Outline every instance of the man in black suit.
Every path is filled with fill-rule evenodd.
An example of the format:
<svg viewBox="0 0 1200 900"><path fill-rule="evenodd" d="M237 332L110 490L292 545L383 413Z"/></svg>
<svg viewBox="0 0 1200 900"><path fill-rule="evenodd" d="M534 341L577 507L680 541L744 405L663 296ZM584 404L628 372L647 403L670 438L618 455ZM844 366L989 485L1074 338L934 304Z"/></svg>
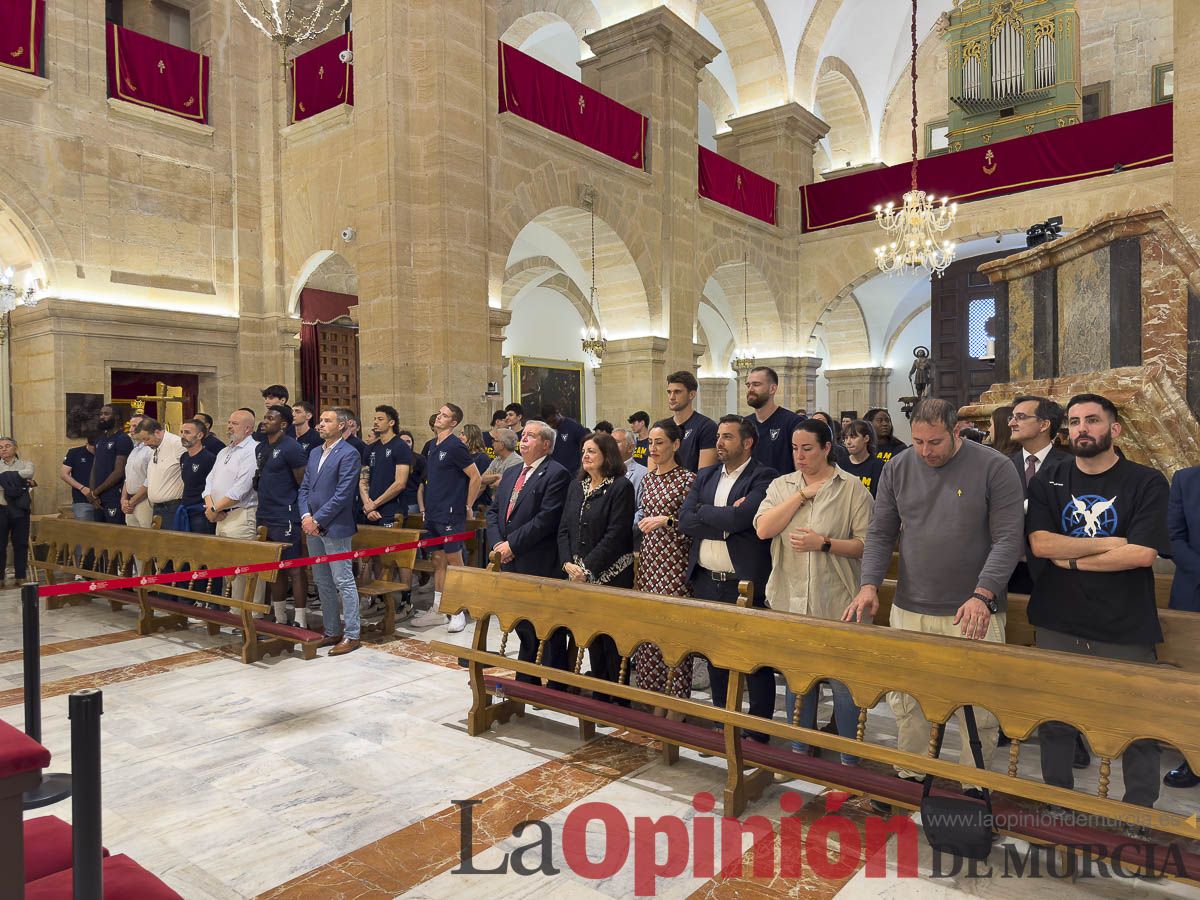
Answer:
<svg viewBox="0 0 1200 900"><path fill-rule="evenodd" d="M498 484L493 502L486 510L487 544L492 551L499 552L503 571L553 578L564 577L560 566L557 538L563 508L571 476L565 468L550 458L556 431L544 422L527 421L520 442L520 454L524 464L507 469ZM567 670L566 631L560 628L547 639L543 659L545 665ZM519 622L515 629L520 642L518 660L532 662L536 660L538 641L534 628L528 622ZM518 673L518 680L540 684L540 679Z"/></svg>
<svg viewBox="0 0 1200 900"><path fill-rule="evenodd" d="M1053 442L1064 416L1061 407L1054 401L1044 397L1025 395L1016 398L1013 403L1013 412L1009 418L1012 440L1022 448L1009 456L1022 480L1027 499L1031 480L1049 463L1071 458L1069 453L1055 446ZM1033 582L1027 562L1023 559L1016 567L1008 585L1008 593L1031 594ZM1029 557L1028 546L1024 557Z"/></svg>
<svg viewBox="0 0 1200 900"><path fill-rule="evenodd" d="M753 583L753 606L765 607L765 589L771 570L770 542L758 538L752 522L771 482L779 473L751 457L759 432L752 418L726 414L718 421L716 445L718 464L700 470L680 510L679 529L693 538L687 574L695 598L733 604L738 598L738 581L747 580ZM772 718L775 698L775 677L772 669L760 669L748 678L750 715ZM713 705L726 706L728 671L708 665ZM766 744L768 735L747 731L746 736Z"/></svg>

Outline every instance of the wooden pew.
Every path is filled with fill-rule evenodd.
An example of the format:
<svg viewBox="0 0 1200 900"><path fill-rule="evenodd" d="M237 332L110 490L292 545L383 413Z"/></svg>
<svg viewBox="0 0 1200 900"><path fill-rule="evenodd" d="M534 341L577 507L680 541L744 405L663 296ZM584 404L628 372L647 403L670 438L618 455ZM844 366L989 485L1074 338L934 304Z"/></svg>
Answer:
<svg viewBox="0 0 1200 900"><path fill-rule="evenodd" d="M465 530L473 532L473 536L464 542L464 563L469 566L484 566L483 541L482 535L486 530L486 521L481 517L467 519ZM402 522L404 528L416 530L423 533L424 526L422 514L412 514L402 515L398 514L396 518L398 523ZM429 573L433 573L433 563L428 559L417 559L414 565L414 571Z"/></svg>
<svg viewBox="0 0 1200 900"><path fill-rule="evenodd" d="M1148 814L1156 831L1194 839L1200 832L1193 820L1158 810L1150 811L1108 798L1111 762L1134 739L1158 739L1174 745L1194 767L1200 763L1200 675L1176 669L827 621L782 613L462 567L450 569L439 612L468 612L478 622L470 650L435 641L434 648L467 659L472 700L467 722L469 734L477 735L530 705L561 711L580 720L634 730L675 745L692 747L725 759L724 815L740 815L766 771L780 772L911 808L919 808L921 786L867 766L852 767L741 739L745 728L948 779L986 786L999 794L995 812L1007 823L1003 831L1036 843L1061 846L1088 844L1140 846L1136 840L1099 829L1018 815L1021 801L1056 805L1121 822L1142 822ZM990 710L1013 741L1006 774L900 750L869 741L864 711L855 739L750 716L741 710L747 674L765 666L780 672L797 695L819 680L841 680L864 710L880 702L890 690L914 696L932 725L931 740L958 708L970 704ZM558 627L569 627L582 648L604 633L613 639L622 658L622 683L610 683L582 674L582 652L569 672L504 657L487 649L491 615L506 633L524 619L543 640ZM1079 728L1101 760L1098 796L1051 786L1017 776L1020 747L1043 721L1063 721ZM668 665L676 665L691 652L703 653L714 665L730 670L728 704L722 709L629 686L629 655L643 641L658 645ZM715 722L721 731L487 673L496 666ZM1200 855L1184 852L1191 877L1200 876Z"/></svg>
<svg viewBox="0 0 1200 900"><path fill-rule="evenodd" d="M172 570L219 568L280 561L285 544L262 541L245 541L207 535L59 519L43 519L35 524L35 570L53 584L80 576L88 581L135 576L134 560L141 562L143 574ZM246 664L299 646L305 659L314 659L322 634L253 617L270 612L270 606L253 601L257 583L275 581L275 570L246 575L241 596L224 596L192 590L187 581L118 591L99 591L48 599L49 609L89 602L96 595L108 600L115 611L128 603L139 607L138 634L150 634L161 629L187 628L189 617L206 622L210 634L217 634L222 626L241 630L241 658ZM185 599L218 607L193 606L180 602ZM233 578L224 581L225 593L232 593ZM93 558L92 568L82 568L90 553ZM75 547L82 548L76 559Z"/></svg>
<svg viewBox="0 0 1200 900"><path fill-rule="evenodd" d="M416 560L417 548L408 549L368 558L370 577L363 577L358 585L359 595L375 598L384 597L384 616L380 623L363 623L363 630L378 631L386 637L395 634L396 614L395 605L386 595L410 590L410 585L400 581L400 570L412 570ZM394 544L415 542L421 538L420 530L364 525L358 525L358 529L352 540L352 550L367 550ZM373 560L379 560L379 577L374 577L375 565Z"/></svg>

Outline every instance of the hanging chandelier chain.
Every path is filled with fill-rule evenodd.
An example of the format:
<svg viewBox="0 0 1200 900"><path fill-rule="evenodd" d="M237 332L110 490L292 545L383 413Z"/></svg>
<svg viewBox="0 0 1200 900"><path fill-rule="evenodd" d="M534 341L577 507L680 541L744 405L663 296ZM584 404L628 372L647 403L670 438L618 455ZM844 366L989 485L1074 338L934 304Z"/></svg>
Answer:
<svg viewBox="0 0 1200 900"><path fill-rule="evenodd" d="M285 50L292 45L305 42L323 33L341 20L351 0L318 0L310 13L298 15L294 7L294 0L255 0L259 13L252 12L247 4L251 0L236 0L237 6L251 23L273 41L281 45Z"/></svg>
<svg viewBox="0 0 1200 900"><path fill-rule="evenodd" d="M750 341L748 319L748 254L744 249L743 258L743 278L744 282L743 287L743 320L745 337L747 346L749 345Z"/></svg>

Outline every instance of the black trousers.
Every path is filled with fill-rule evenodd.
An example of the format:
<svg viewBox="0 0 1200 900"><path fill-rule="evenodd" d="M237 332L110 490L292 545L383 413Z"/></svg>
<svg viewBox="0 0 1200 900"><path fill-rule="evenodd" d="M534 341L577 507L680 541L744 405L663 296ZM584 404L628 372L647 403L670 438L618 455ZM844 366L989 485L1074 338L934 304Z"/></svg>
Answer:
<svg viewBox="0 0 1200 900"><path fill-rule="evenodd" d="M775 673L773 669L761 668L747 677L749 700L749 714L770 720L773 716L776 696ZM698 567L691 583L693 598L735 604L738 597L738 580L735 575L724 581L715 581L707 569ZM713 666L710 661L708 668L713 706L726 707L729 671ZM766 744L770 738L765 733L746 731L746 737Z"/></svg>
<svg viewBox="0 0 1200 900"><path fill-rule="evenodd" d="M567 639L568 631L564 628L558 628L546 639L542 659L542 665L565 670L569 669L567 657ZM519 640L518 660L526 662L535 662L537 657L538 641L534 627L526 621L517 622L515 631ZM519 672L516 677L518 681L536 684L540 684L542 679ZM549 682L548 687L561 688L561 683Z"/></svg>
<svg viewBox="0 0 1200 900"><path fill-rule="evenodd" d="M0 580L7 571L7 556L8 546L11 541L14 554L13 565L17 581L24 581L27 577L28 548L30 529L30 515L28 510L16 510L8 506L0 506Z"/></svg>

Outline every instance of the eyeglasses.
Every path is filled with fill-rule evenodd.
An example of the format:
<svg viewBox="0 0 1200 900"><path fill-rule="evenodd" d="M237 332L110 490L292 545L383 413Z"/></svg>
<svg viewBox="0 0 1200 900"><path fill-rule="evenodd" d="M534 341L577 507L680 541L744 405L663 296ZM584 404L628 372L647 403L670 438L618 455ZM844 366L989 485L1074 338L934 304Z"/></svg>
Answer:
<svg viewBox="0 0 1200 900"><path fill-rule="evenodd" d="M1029 415L1022 413L1009 414L1007 421L1022 423L1026 421L1040 419L1040 417L1033 415Z"/></svg>

